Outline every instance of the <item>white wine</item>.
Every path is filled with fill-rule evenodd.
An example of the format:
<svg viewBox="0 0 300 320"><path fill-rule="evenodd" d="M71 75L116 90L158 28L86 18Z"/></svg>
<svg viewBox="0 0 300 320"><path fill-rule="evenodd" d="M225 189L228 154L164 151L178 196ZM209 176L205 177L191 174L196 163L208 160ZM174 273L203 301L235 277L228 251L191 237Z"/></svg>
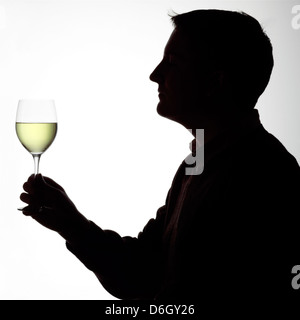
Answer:
<svg viewBox="0 0 300 320"><path fill-rule="evenodd" d="M19 139L23 146L33 155L38 155L43 153L52 143L56 135L57 131L57 123L32 123L16 122L16 132Z"/></svg>

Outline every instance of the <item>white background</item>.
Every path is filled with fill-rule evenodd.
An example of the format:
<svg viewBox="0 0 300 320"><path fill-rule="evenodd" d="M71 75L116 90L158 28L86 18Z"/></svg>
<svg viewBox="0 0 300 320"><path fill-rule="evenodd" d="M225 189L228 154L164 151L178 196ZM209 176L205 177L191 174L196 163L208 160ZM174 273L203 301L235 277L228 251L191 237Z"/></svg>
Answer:
<svg viewBox="0 0 300 320"><path fill-rule="evenodd" d="M56 102L59 121L58 134L52 146L41 158L40 171L60 183L81 212L103 228L113 229L123 235L136 236L150 218L155 216L157 208L163 204L174 174L179 164L189 152L188 145L192 137L182 126L157 116L157 85L150 82L149 75L161 59L165 44L172 30L168 14L172 10L179 13L202 8L213 8L241 10L259 19L274 45L275 66L269 86L257 105L265 128L279 138L300 163L299 118L300 30L292 26L292 9L299 1L235 1L99 0L0 0L0 151L0 193L1 199L0 222L0 299L112 299L113 297L104 290L92 272L88 270L65 247L64 240L57 234L46 229L16 210L22 204L18 197L22 190L22 185L33 171L33 161L30 155L20 144L15 133L15 114L18 100L22 98L53 98Z"/></svg>

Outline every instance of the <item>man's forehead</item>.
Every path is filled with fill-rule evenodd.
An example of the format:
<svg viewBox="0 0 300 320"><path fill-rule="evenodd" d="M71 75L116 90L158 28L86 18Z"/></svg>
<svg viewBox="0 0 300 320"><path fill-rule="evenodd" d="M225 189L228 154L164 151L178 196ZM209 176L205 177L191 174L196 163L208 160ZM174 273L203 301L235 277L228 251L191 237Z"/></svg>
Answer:
<svg viewBox="0 0 300 320"><path fill-rule="evenodd" d="M190 43L190 42L183 32L176 29L174 29L166 45L164 52L165 55L172 54L185 57L191 55L192 53L192 49Z"/></svg>

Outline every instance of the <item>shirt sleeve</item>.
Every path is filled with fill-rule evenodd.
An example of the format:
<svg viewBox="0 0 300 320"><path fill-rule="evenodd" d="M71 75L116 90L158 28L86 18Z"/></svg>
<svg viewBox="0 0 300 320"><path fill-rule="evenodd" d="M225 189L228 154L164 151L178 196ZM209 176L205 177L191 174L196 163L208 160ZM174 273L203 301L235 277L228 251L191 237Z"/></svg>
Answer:
<svg viewBox="0 0 300 320"><path fill-rule="evenodd" d="M116 232L109 230L103 230L90 220L89 229L78 239L66 242L67 247L89 270L93 271L105 289L114 296L121 299L152 299L161 286L161 282L163 269L162 264L162 237L165 215L165 206L159 208L155 219L151 219L137 237L122 237Z"/></svg>

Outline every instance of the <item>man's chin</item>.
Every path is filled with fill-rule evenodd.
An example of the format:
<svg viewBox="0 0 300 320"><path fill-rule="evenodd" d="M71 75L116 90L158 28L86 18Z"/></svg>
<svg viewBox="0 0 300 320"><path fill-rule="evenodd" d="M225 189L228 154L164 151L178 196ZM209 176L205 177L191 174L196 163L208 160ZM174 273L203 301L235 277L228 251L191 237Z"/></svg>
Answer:
<svg viewBox="0 0 300 320"><path fill-rule="evenodd" d="M178 120L175 114L169 109L160 102L159 101L157 108L157 113L161 116L170 120L178 122Z"/></svg>
<svg viewBox="0 0 300 320"><path fill-rule="evenodd" d="M161 116L167 118L170 116L170 112L167 110L169 109L165 107L167 106L164 106L160 101L157 106L157 113Z"/></svg>

